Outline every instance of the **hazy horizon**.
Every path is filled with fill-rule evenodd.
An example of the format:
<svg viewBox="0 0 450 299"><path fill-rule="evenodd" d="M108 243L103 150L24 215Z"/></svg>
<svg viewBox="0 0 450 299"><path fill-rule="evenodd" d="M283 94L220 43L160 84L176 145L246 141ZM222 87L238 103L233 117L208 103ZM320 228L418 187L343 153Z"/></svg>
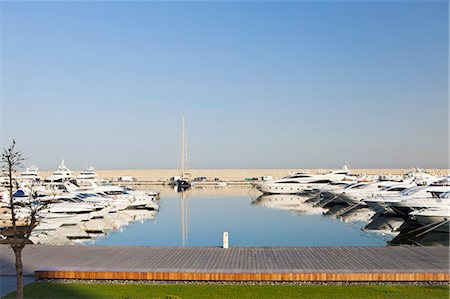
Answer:
<svg viewBox="0 0 450 299"><path fill-rule="evenodd" d="M181 117L185 114L188 129L189 169L339 168L349 161L352 168L449 168L448 94L449 90L449 7L447 1L273 2L8 2L1 2L1 143L4 148L15 138L18 147L28 159L26 165L34 164L43 170L55 170L63 157L70 169L81 169L92 164L98 169L179 169L181 150Z"/></svg>

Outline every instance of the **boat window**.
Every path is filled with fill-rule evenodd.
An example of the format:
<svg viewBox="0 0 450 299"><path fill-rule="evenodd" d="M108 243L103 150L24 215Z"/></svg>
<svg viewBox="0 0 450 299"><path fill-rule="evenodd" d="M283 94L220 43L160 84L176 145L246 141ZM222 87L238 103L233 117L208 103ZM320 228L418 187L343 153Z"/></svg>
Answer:
<svg viewBox="0 0 450 299"><path fill-rule="evenodd" d="M349 189L360 189L365 187L369 185L365 183L361 183L363 184L357 184L350 186L349 185Z"/></svg>
<svg viewBox="0 0 450 299"><path fill-rule="evenodd" d="M309 182L310 183L328 183L331 181L327 180L318 180Z"/></svg>
<svg viewBox="0 0 450 299"><path fill-rule="evenodd" d="M119 195L125 193L122 191L104 191L105 194L110 195Z"/></svg>
<svg viewBox="0 0 450 299"><path fill-rule="evenodd" d="M386 191L398 191L396 192L402 191L406 189L406 187L393 187L395 188L386 189Z"/></svg>
<svg viewBox="0 0 450 299"><path fill-rule="evenodd" d="M290 176L287 178L301 178L310 177L310 175L303 174L301 175L296 175Z"/></svg>

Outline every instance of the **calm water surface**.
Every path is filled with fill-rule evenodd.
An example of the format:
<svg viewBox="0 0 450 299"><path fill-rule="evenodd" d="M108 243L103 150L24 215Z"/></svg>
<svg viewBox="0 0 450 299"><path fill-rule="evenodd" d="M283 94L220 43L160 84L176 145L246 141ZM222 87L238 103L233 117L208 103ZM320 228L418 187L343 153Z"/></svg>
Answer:
<svg viewBox="0 0 450 299"><path fill-rule="evenodd" d="M349 222L323 215L321 208L312 208L312 204L304 204L298 198L290 196L271 196L257 199L261 194L256 190L245 187L209 187L200 189L195 188L182 194L169 189L163 189L161 193L160 209L155 218L133 222L116 231L112 231L107 235L96 239L90 244L99 245L143 245L166 246L220 246L222 242L222 235L224 231L229 232L230 246L345 246L356 245L375 246L384 245L392 237L366 232L360 229L362 224L357 221Z"/></svg>

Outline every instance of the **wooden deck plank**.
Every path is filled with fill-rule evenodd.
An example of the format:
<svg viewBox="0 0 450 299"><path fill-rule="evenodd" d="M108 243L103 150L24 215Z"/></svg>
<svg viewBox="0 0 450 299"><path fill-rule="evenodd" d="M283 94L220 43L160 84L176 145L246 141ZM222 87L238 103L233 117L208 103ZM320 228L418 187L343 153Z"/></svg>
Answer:
<svg viewBox="0 0 450 299"><path fill-rule="evenodd" d="M443 277L448 280L449 266L449 254L448 247L409 247L405 246L391 247L233 247L226 249L215 247L171 247L119 246L85 246L81 245L57 246L29 245L24 249L23 258L25 274L33 274L36 269L50 268L60 270L73 270L70 275L100 276L147 277L168 277L172 279L199 277L211 279L224 278L228 280L239 278L246 279L262 278L290 280L300 278L304 280L311 276L313 280L320 280L320 277L346 279L350 277L357 279L365 278L372 280L378 277L385 279L397 276L403 278ZM0 246L0 275L11 275L15 274L14 257L11 249L6 246Z"/></svg>

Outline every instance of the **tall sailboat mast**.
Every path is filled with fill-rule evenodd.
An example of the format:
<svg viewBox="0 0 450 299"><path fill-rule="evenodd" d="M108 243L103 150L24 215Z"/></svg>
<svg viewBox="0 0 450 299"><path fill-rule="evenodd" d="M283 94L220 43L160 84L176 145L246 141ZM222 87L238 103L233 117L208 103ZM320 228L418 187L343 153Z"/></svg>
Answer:
<svg viewBox="0 0 450 299"><path fill-rule="evenodd" d="M181 174L181 180L183 180L186 173L187 168L188 154L187 133L185 121L185 117L183 114L182 121L182 139L181 162L180 168ZM181 226L182 242L182 246L186 245L187 234L188 230L188 210L187 201L185 196L183 192L181 192L180 208L181 212ZM181 184L181 182L178 183Z"/></svg>
<svg viewBox="0 0 450 299"><path fill-rule="evenodd" d="M185 129L185 162L184 160L185 164L185 169L183 170L188 171L188 160L189 162L188 157L188 132L186 128Z"/></svg>
<svg viewBox="0 0 450 299"><path fill-rule="evenodd" d="M182 142L181 161L181 174L180 176L183 180L186 171L187 169L187 161L188 157L187 144L187 134L185 121L185 117L183 114L182 121Z"/></svg>
<svg viewBox="0 0 450 299"><path fill-rule="evenodd" d="M184 166L185 168L184 161L185 155L184 151L185 147L184 143L185 141L184 137L185 131L185 117L183 114L182 121L182 133L181 158L180 173L180 177L183 178L184 172Z"/></svg>

